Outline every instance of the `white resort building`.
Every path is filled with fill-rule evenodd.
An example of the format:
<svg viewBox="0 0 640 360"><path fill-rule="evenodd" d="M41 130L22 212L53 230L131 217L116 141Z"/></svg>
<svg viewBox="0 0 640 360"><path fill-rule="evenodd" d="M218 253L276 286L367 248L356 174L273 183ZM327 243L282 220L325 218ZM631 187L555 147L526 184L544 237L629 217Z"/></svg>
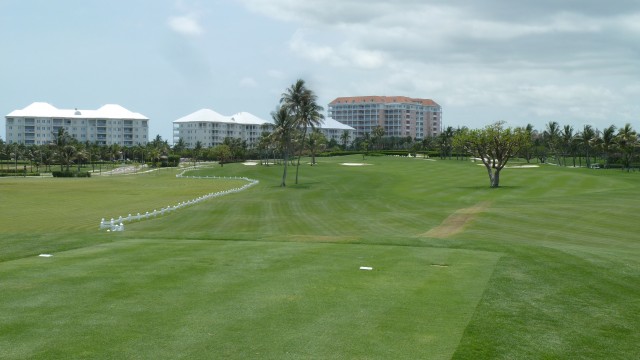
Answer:
<svg viewBox="0 0 640 360"><path fill-rule="evenodd" d="M225 138L239 138L247 142L248 147L254 147L261 135L263 125L269 126L271 123L246 112L241 112L231 116L225 116L209 109L202 109L173 121L173 136L174 145L181 139L185 144L187 148L194 148L198 140L204 148L216 146L222 144Z"/></svg>
<svg viewBox="0 0 640 360"><path fill-rule="evenodd" d="M213 147L222 144L225 138L239 138L247 143L250 148L256 147L263 131L273 131L273 121L265 120L246 112L241 112L231 116L225 116L209 109L202 109L173 121L173 140L175 144L182 139L187 148L194 148L198 141L205 147ZM339 142L342 134L345 130L350 132L350 141L354 140L355 129L340 123L332 119L325 119L323 124L319 128L329 140L334 139Z"/></svg>
<svg viewBox="0 0 640 360"><path fill-rule="evenodd" d="M117 144L123 146L145 145L148 141L149 119L141 114L132 112L119 105L113 104L107 104L96 110L59 109L47 103L35 102L21 110L15 110L5 116L7 143L16 143L28 145L41 145L53 142L59 129L63 128L71 136L81 142L88 142L103 145L110 145Z"/></svg>

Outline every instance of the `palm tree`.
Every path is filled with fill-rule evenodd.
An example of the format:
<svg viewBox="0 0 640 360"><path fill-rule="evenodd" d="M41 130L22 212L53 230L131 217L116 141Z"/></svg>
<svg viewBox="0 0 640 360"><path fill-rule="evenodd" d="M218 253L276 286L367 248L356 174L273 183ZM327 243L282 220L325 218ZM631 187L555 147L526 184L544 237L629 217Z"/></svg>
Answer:
<svg viewBox="0 0 640 360"><path fill-rule="evenodd" d="M172 149L174 153L181 155L186 148L186 144L183 138L181 136L176 144L175 143Z"/></svg>
<svg viewBox="0 0 640 360"><path fill-rule="evenodd" d="M76 159L77 151L76 147L72 145L68 144L59 149L58 156L58 160L60 164L62 172L63 166L66 166L67 173L70 169L70 166L74 161Z"/></svg>
<svg viewBox="0 0 640 360"><path fill-rule="evenodd" d="M347 145L350 138L350 132L347 130L343 130L342 134L340 136L341 142L342 140L343 150L345 150L347 149Z"/></svg>
<svg viewBox="0 0 640 360"><path fill-rule="evenodd" d="M615 144L616 136L615 132L616 128L614 125L610 125L610 126L604 129L602 133L601 141L600 146L602 150L605 161L605 168L609 168L609 155L612 148Z"/></svg>
<svg viewBox="0 0 640 360"><path fill-rule="evenodd" d="M266 165L269 166L268 150L271 144L271 132L267 131L262 131L256 147L258 151L260 160L260 165L264 165L266 159Z"/></svg>
<svg viewBox="0 0 640 360"><path fill-rule="evenodd" d="M632 127L628 122L625 126L619 129L617 137L617 144L620 148L622 153L623 164L627 169L628 172L630 170L631 162L635 148L638 143L638 136L636 131Z"/></svg>
<svg viewBox="0 0 640 360"><path fill-rule="evenodd" d="M296 168L296 174L295 183L298 184L298 177L300 161L305 142L307 130L310 126L313 129L321 124L321 122L324 117L320 112L324 110L323 107L317 104L317 97L314 92L306 87L304 80L298 79L294 84L283 93L280 102L283 107L287 108L294 119L296 127L302 130L302 139L299 149L298 158Z"/></svg>
<svg viewBox="0 0 640 360"><path fill-rule="evenodd" d="M2 161L5 155L5 153L8 147L2 139L0 137L0 171L2 168Z"/></svg>
<svg viewBox="0 0 640 360"><path fill-rule="evenodd" d="M543 134L543 138L546 145L549 149L551 154L552 152L556 159L556 164L560 165L559 151L559 147L560 131L559 124L555 121L550 121L546 126L546 128Z"/></svg>
<svg viewBox="0 0 640 360"><path fill-rule="evenodd" d="M308 143L309 148L311 152L312 158L311 166L316 164L315 158L316 151L321 148L326 144L327 140L324 134L318 129L314 129L309 136Z"/></svg>
<svg viewBox="0 0 640 360"><path fill-rule="evenodd" d="M583 149L585 153L586 163L587 168L591 168L590 150L592 145L596 138L596 133L591 125L584 125L583 130L578 137L580 144Z"/></svg>
<svg viewBox="0 0 640 360"><path fill-rule="evenodd" d="M372 139L373 143L377 145L378 149L380 149L380 142L385 133L385 131L383 127L379 125L373 129L372 134Z"/></svg>
<svg viewBox="0 0 640 360"><path fill-rule="evenodd" d="M563 155L563 166L566 166L566 155L572 154L572 143L574 139L573 128L571 125L565 125L561 133L561 141L563 149L562 153Z"/></svg>
<svg viewBox="0 0 640 360"><path fill-rule="evenodd" d="M194 166L196 165L198 160L199 156L203 149L203 145L201 141L198 140L195 145L194 149L193 150L193 154Z"/></svg>
<svg viewBox="0 0 640 360"><path fill-rule="evenodd" d="M78 171L79 173L82 163L88 161L90 158L90 151L83 146L79 146L76 150L75 160L77 160Z"/></svg>
<svg viewBox="0 0 640 360"><path fill-rule="evenodd" d="M452 141L455 134L455 131L453 127L449 126L439 135L439 139L440 155L441 159L446 159L447 157L451 158L452 152Z"/></svg>
<svg viewBox="0 0 640 360"><path fill-rule="evenodd" d="M295 120L291 114L289 108L281 106L271 113L275 128L271 135L274 139L280 145L283 152L284 168L281 186L286 188L286 183L287 169L293 133L296 125Z"/></svg>

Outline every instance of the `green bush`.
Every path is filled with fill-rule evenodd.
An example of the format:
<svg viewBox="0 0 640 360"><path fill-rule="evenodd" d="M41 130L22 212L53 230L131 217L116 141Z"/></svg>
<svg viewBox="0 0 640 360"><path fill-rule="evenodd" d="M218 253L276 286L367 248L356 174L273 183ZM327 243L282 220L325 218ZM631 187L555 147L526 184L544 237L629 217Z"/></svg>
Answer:
<svg viewBox="0 0 640 360"><path fill-rule="evenodd" d="M53 177L81 177L79 178L87 177L91 177L91 173L89 172L82 172L62 171L53 171L52 174Z"/></svg>
<svg viewBox="0 0 640 360"><path fill-rule="evenodd" d="M326 157L343 156L350 155L359 154L362 152L356 151L352 151L336 150L334 151L326 151L316 155L318 157Z"/></svg>

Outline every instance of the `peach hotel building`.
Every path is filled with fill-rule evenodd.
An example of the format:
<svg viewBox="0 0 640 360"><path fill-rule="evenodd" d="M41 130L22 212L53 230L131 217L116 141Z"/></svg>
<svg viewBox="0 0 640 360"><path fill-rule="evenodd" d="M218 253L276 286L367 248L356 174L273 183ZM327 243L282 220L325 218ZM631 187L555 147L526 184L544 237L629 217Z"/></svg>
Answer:
<svg viewBox="0 0 640 360"><path fill-rule="evenodd" d="M328 104L328 116L336 121L354 128L356 137L362 137L366 133L371 133L379 125L385 129L385 136L405 137L409 136L418 139L439 135L442 130L442 110L440 105L430 99L411 98L402 96L357 96L353 97L339 97Z"/></svg>

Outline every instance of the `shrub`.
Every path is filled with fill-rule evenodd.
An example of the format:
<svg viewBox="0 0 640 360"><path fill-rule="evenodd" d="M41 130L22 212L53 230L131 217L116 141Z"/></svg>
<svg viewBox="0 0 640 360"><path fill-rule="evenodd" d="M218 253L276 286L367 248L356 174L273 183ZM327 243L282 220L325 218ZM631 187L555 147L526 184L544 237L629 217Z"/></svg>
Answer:
<svg viewBox="0 0 640 360"><path fill-rule="evenodd" d="M89 172L82 172L62 171L53 171L52 174L53 177L91 177L91 173Z"/></svg>

